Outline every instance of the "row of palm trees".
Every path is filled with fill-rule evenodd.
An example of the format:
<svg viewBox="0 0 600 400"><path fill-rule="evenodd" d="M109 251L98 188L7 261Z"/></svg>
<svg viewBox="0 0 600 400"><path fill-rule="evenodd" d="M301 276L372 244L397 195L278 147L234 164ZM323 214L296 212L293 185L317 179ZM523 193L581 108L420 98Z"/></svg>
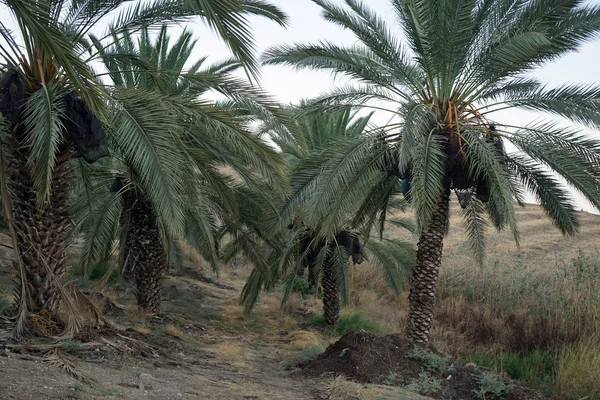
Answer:
<svg viewBox="0 0 600 400"><path fill-rule="evenodd" d="M410 282L408 334L415 342L428 342L452 191L457 193L476 260L483 262L488 219L498 229L510 228L518 243L519 235L513 203L521 203L526 189L533 193L556 226L565 234L577 233L578 221L572 196L560 177L600 209L600 142L565 123L539 121L523 126L493 120L496 110L530 109L596 129L600 128L600 86L565 85L551 89L529 76L530 72L563 54L574 51L600 33L600 8L569 0L389 0L398 24L394 29L359 0L344 0L344 5L325 0L312 0L322 8L323 17L354 34L358 44L346 48L330 42L278 46L265 51L262 63L323 70L350 77L353 83L297 106L282 107L256 87L233 74L241 68L251 80L259 74L248 16L257 14L285 26L287 17L271 3L253 0L155 0L146 2L57 0L2 0L17 21L17 34L1 26L2 72L0 107L4 125L0 179L3 209L16 253L18 316L14 334L21 335L27 312L54 311L68 292L60 290L72 220L85 239L81 263L85 272L119 247L120 267L136 281L138 305L149 310L159 309L161 277L185 240L214 266L241 253L255 266L241 295L248 311L263 290L271 289L286 275L284 301L298 272L305 267L324 291L324 313L329 324L339 319L339 298L347 299L347 273L350 256L357 262L364 256L381 267L387 281L398 293ZM187 31L172 44L165 23L195 20L202 19L225 39L235 58L207 66L205 57L191 62L195 42ZM415 257L409 244L384 238L384 229L390 222L413 230L419 236ZM391 112L390 122L378 127L355 109ZM90 33L90 29L110 14L114 18L101 38ZM415 227L394 215L410 206L414 209ZM98 73L89 64L100 60L106 72ZM223 100L207 100L208 92L219 92ZM155 40L150 32L159 25ZM278 145L277 152L264 138Z"/></svg>

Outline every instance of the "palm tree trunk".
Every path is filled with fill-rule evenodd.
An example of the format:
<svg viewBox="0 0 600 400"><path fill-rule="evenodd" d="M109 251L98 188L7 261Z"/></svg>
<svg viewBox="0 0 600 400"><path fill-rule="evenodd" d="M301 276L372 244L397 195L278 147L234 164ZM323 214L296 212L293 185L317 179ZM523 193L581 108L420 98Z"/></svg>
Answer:
<svg viewBox="0 0 600 400"><path fill-rule="evenodd" d="M437 281L442 260L443 242L448 222L449 210L449 201L450 191L447 189L440 199L430 224L426 231L422 232L418 242L417 257L416 264L412 272L411 288L409 298L410 308L408 318L407 333L410 339L417 343L428 343L432 323Z"/></svg>
<svg viewBox="0 0 600 400"><path fill-rule="evenodd" d="M340 304L338 283L331 264L327 259L323 264L322 278L323 296L323 312L325 320L328 325L334 325L340 320Z"/></svg>
<svg viewBox="0 0 600 400"><path fill-rule="evenodd" d="M70 161L74 153L68 149L63 151L57 158L51 184L51 200L41 208L36 203L36 194L31 173L31 166L28 162L30 150L14 134L7 137L7 166L8 184L12 194L12 212L19 253L22 257L25 276L21 274L18 263L14 262L17 273L16 295L18 300L22 297L21 289L23 280L31 298L30 312L49 311L52 315L56 312L60 299L54 279L60 280L66 269L66 251L72 222L69 211L70 185L72 174Z"/></svg>
<svg viewBox="0 0 600 400"><path fill-rule="evenodd" d="M162 290L162 279L167 267L167 254L162 242L156 219L151 205L144 195L133 189L124 194L124 203L128 213L129 221L127 228L127 261L126 268L131 272L136 284L136 295L138 306L142 309L153 311L157 311L160 305Z"/></svg>

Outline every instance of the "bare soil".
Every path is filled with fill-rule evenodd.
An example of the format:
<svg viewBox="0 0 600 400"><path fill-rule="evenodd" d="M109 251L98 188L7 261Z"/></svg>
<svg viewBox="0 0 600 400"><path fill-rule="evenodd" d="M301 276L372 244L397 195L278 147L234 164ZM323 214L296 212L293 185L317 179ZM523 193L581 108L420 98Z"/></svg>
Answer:
<svg viewBox="0 0 600 400"><path fill-rule="evenodd" d="M135 309L131 288L119 283L104 293L91 296L116 324L116 328L88 328L69 341L31 337L23 342L0 341L0 399L153 399L158 400L181 399L293 399L306 400L315 398L313 381L295 379L282 367L289 359L290 350L274 348L273 343L279 339L278 330L254 330L255 318L243 316L236 305L239 287L232 291L229 284L217 285L186 277L168 277L164 283L166 300L160 315L141 315ZM63 351L73 363L75 373L90 380L90 384L86 384L61 367L48 362L46 346L52 346L64 344ZM0 269L0 286L5 288L13 272L5 263ZM222 316L224 309L236 309L232 315Z"/></svg>

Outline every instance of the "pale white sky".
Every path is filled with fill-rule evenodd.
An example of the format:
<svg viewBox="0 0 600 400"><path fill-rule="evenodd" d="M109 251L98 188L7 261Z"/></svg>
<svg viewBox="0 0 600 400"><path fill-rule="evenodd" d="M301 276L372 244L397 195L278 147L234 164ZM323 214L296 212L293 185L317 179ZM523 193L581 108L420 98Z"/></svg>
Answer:
<svg viewBox="0 0 600 400"><path fill-rule="evenodd" d="M251 18L250 21L259 53L271 46L297 42L312 43L325 39L338 44L352 45L356 42L352 34L322 19L320 15L320 8L310 0L270 0L289 16L289 25L286 29L273 22L260 18ZM331 75L325 72L305 71L296 71L289 67L267 66L262 68L262 86L282 102L293 102L303 98L313 97L329 90L345 80L340 78L335 81ZM557 85L568 82L575 83L597 83L600 65L600 38L583 46L579 53L570 54L555 62L547 65L535 72L534 76L550 85ZM188 29L192 30L199 40L196 49L197 55L195 59L208 55L210 60L217 61L229 57L230 53L225 45L201 22L187 24ZM391 27L400 31L395 22L395 17L388 0L367 0L367 4L380 15L389 22ZM496 119L524 124L540 116L524 112L511 112L498 115ZM0 20L9 27L14 27L12 19L4 6L0 6ZM577 205L587 211L593 211L593 207L579 197ZM374 122L384 123L389 119L388 115L375 116ZM600 0L588 0L587 4L600 4ZM175 28L171 31L175 35L180 28ZM332 0L341 4L344 0ZM591 134L599 135L600 133L587 131ZM98 30L104 30L99 25Z"/></svg>

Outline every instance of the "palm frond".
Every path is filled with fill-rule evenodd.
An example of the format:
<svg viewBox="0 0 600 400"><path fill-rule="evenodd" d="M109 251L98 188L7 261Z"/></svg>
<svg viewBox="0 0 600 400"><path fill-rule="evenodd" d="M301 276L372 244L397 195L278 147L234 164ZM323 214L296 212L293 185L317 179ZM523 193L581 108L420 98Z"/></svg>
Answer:
<svg viewBox="0 0 600 400"><path fill-rule="evenodd" d="M63 100L64 92L61 86L54 83L44 85L28 99L26 109L24 114L25 140L31 148L31 165L33 172L33 177L38 203L43 204L49 200L51 193L52 176L62 138L64 128L63 123L65 112Z"/></svg>

